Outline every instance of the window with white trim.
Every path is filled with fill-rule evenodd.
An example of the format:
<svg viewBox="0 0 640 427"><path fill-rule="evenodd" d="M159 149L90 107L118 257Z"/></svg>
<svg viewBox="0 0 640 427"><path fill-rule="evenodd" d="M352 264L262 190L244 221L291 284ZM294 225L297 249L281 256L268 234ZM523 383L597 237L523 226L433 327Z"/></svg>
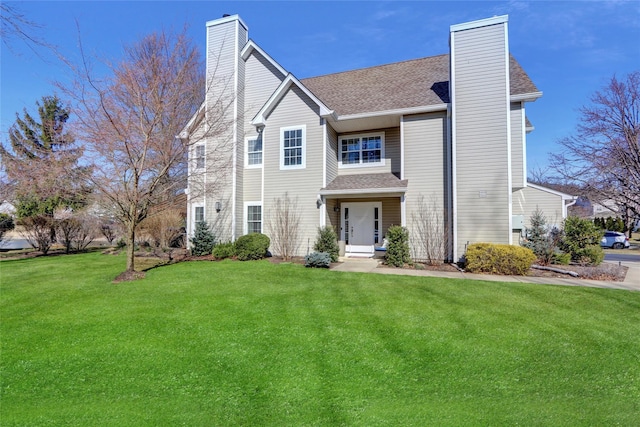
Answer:
<svg viewBox="0 0 640 427"><path fill-rule="evenodd" d="M305 159L306 151L306 127L305 125L293 127L281 128L281 143L280 166L281 169L288 169L305 168L306 163Z"/></svg>
<svg viewBox="0 0 640 427"><path fill-rule="evenodd" d="M339 167L356 167L379 166L384 165L384 133L377 133L373 134L348 135L339 137Z"/></svg>
<svg viewBox="0 0 640 427"><path fill-rule="evenodd" d="M258 167L262 166L263 160L263 148L262 139L260 136L255 138L248 138L246 141L246 167Z"/></svg>
<svg viewBox="0 0 640 427"><path fill-rule="evenodd" d="M194 223L203 222L204 220L204 206L195 206L194 209Z"/></svg>
<svg viewBox="0 0 640 427"><path fill-rule="evenodd" d="M196 145L194 148L194 152L195 164L196 169L204 169L205 167L205 146L201 144L200 145Z"/></svg>
<svg viewBox="0 0 640 427"><path fill-rule="evenodd" d="M246 210L246 230L247 234L256 233L262 233L262 205L247 205Z"/></svg>

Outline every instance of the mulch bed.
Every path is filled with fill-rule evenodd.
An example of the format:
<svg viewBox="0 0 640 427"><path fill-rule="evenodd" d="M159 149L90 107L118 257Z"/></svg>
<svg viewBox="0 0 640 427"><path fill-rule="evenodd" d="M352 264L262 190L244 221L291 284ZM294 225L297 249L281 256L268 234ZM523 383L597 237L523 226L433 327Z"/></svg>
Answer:
<svg viewBox="0 0 640 427"><path fill-rule="evenodd" d="M553 266L559 269L578 273L580 275L575 279L582 279L608 281L617 281L621 282L625 279L628 267L607 263L603 263L598 266L563 265ZM459 271L456 267L451 264L430 265L417 263L412 266L407 266L403 268L436 271L447 271L454 272ZM526 276L537 277L574 278L567 274L531 268L528 272ZM393 268L385 265L384 267Z"/></svg>

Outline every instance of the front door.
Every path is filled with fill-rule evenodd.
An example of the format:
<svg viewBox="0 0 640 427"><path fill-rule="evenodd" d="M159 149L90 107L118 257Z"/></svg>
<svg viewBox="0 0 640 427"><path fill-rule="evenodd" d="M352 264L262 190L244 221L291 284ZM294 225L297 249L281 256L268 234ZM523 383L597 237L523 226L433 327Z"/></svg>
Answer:
<svg viewBox="0 0 640 427"><path fill-rule="evenodd" d="M381 245L381 219L382 207L380 202L358 202L356 203L341 203L341 239L345 241L345 249L347 254L352 254L373 255L375 246Z"/></svg>

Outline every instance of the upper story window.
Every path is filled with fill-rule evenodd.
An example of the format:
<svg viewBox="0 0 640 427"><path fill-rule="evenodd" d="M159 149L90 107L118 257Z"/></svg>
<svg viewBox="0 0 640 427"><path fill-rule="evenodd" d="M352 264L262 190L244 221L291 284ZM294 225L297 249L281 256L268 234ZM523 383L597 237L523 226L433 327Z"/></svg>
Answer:
<svg viewBox="0 0 640 427"><path fill-rule="evenodd" d="M246 167L258 167L262 166L263 162L263 153L262 140L261 136L256 138L251 138L247 139L246 144Z"/></svg>
<svg viewBox="0 0 640 427"><path fill-rule="evenodd" d="M355 167L378 166L384 165L384 133L377 133L373 134L347 135L339 138L339 167Z"/></svg>
<svg viewBox="0 0 640 427"><path fill-rule="evenodd" d="M204 169L205 167L205 146L201 144L200 145L196 145L194 149L195 165L196 169Z"/></svg>
<svg viewBox="0 0 640 427"><path fill-rule="evenodd" d="M289 127L280 129L281 135L281 140L280 169L296 169L305 168L306 164L305 158L306 156L306 126L302 125L301 126Z"/></svg>
<svg viewBox="0 0 640 427"><path fill-rule="evenodd" d="M195 206L194 211L194 223L203 222L204 220L204 206Z"/></svg>

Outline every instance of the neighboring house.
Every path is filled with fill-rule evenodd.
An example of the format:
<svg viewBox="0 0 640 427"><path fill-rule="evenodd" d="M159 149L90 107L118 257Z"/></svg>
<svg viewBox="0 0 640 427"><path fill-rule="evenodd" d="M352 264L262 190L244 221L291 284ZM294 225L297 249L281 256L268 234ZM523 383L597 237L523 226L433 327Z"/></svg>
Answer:
<svg viewBox="0 0 640 427"><path fill-rule="evenodd" d="M513 205L514 221L514 233L531 227L530 218L537 208L544 214L548 226L553 227L561 228L563 220L567 217L568 208L576 203L578 197L535 184L528 183L526 187L515 193ZM513 243L517 242L515 234Z"/></svg>
<svg viewBox="0 0 640 427"><path fill-rule="evenodd" d="M7 215L13 216L15 215L16 209L14 205L11 202L4 200L0 203L0 213L9 214Z"/></svg>
<svg viewBox="0 0 640 427"><path fill-rule="evenodd" d="M268 234L275 200L286 195L297 201L301 233L299 255L304 255L314 243L318 226L333 226L348 254L371 255L391 225L407 226L415 259L422 257L415 238L421 220L433 213L439 220L429 224L445 243L444 259L459 260L469 242L518 243L517 235L536 206L530 201L539 195L550 219L566 215L566 195L526 184L526 134L533 129L525 115L525 105L543 95L509 52L507 15L450 26L450 53L441 55L299 80L248 38L248 27L238 15L207 22L207 72L209 90L202 108L189 123L180 137L192 139L188 195L188 231L192 233L196 222L206 220L223 242L254 231ZM201 137L212 127L209 119L228 124L226 133L218 129L213 136Z"/></svg>

